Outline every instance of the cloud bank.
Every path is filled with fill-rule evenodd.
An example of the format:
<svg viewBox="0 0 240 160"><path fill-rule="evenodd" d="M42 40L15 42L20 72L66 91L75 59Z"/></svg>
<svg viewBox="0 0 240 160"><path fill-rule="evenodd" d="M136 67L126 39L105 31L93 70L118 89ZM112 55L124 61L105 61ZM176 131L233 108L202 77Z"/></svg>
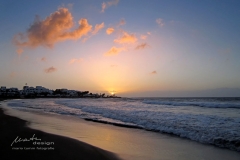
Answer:
<svg viewBox="0 0 240 160"><path fill-rule="evenodd" d="M89 25L87 19L80 19L78 23L79 24L78 28L72 31L68 31L73 27L74 24L72 15L67 8L59 8L58 10L51 14L43 20L42 20L37 16L36 15L34 23L30 26L25 34L20 33L14 37L14 43L19 47L32 47L34 48L40 46L53 47L56 42L72 39L78 39L85 35L86 35L91 31L92 27L93 26Z"/></svg>
<svg viewBox="0 0 240 160"><path fill-rule="evenodd" d="M51 73L57 71L57 69L56 68L52 66L53 67L50 67L44 70L45 73Z"/></svg>

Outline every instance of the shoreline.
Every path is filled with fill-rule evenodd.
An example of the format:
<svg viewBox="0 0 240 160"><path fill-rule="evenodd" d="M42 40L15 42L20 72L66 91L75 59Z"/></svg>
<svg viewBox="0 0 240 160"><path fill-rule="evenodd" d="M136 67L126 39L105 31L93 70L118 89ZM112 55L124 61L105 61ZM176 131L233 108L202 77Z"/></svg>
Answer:
<svg viewBox="0 0 240 160"><path fill-rule="evenodd" d="M74 139L62 136L46 133L42 131L29 128L27 124L31 122L23 120L19 118L7 115L4 113L4 109L0 106L0 135L1 139L0 148L1 153L0 155L0 159L33 159L37 160L48 159L80 159L93 160L97 159L110 160L118 160L119 158L115 154Z"/></svg>

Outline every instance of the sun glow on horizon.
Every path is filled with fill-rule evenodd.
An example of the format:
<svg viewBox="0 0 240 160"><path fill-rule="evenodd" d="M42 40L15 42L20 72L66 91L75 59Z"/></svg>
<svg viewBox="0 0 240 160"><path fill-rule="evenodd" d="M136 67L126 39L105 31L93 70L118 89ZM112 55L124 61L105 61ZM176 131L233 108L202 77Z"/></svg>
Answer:
<svg viewBox="0 0 240 160"><path fill-rule="evenodd" d="M110 91L111 95L115 95L116 91L115 90L111 90L113 91Z"/></svg>

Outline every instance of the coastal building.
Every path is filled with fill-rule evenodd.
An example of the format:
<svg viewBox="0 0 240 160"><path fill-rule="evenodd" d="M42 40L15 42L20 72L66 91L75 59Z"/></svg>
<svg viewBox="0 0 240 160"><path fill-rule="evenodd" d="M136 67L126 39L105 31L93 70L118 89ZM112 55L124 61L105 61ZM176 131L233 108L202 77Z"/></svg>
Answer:
<svg viewBox="0 0 240 160"><path fill-rule="evenodd" d="M18 88L11 88L7 89L7 95L10 96L14 96L19 95L19 91Z"/></svg>
<svg viewBox="0 0 240 160"><path fill-rule="evenodd" d="M0 96L9 96L10 97L19 95L19 91L18 88L6 88L5 86L1 86L0 91Z"/></svg>
<svg viewBox="0 0 240 160"><path fill-rule="evenodd" d="M6 95L6 87L5 86L1 86L0 91L0 96Z"/></svg>
<svg viewBox="0 0 240 160"><path fill-rule="evenodd" d="M53 92L53 91L41 86L36 86L36 88L27 86L25 86L22 88L24 89L19 92L23 95L30 95L37 94L35 95L48 94L52 94Z"/></svg>
<svg viewBox="0 0 240 160"><path fill-rule="evenodd" d="M52 94L53 92L53 91L44 87L40 86L36 86L35 92L38 93L45 93Z"/></svg>
<svg viewBox="0 0 240 160"><path fill-rule="evenodd" d="M95 98L120 98L114 95L105 97L105 94L101 94L95 93L97 94L89 93L89 91L85 91L69 90L65 88L59 89L54 90L54 91L49 89L42 86L31 87L26 85L22 87L24 88L22 90L18 90L18 88L13 88L15 87L9 88L8 88L5 86L1 86L0 91L0 97L9 97L22 98L41 97L66 97L79 97L84 98L82 97Z"/></svg>
<svg viewBox="0 0 240 160"><path fill-rule="evenodd" d="M6 91L6 86L1 86L0 91Z"/></svg>
<svg viewBox="0 0 240 160"><path fill-rule="evenodd" d="M69 90L64 88L62 89L57 89L54 91L56 96L61 96L59 95L70 97L77 97L78 95L78 91L74 90Z"/></svg>
<svg viewBox="0 0 240 160"><path fill-rule="evenodd" d="M67 93L69 96L78 96L77 91L73 90L68 90Z"/></svg>
<svg viewBox="0 0 240 160"><path fill-rule="evenodd" d="M21 92L22 95L29 95L34 94L35 90L35 88L34 87L24 86L22 91Z"/></svg>

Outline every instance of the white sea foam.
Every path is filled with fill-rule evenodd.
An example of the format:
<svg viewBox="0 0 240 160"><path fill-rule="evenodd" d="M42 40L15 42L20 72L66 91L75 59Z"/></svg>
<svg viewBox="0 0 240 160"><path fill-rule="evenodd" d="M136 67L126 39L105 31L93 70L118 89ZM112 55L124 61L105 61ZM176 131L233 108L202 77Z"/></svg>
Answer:
<svg viewBox="0 0 240 160"><path fill-rule="evenodd" d="M220 102L204 101L187 102L172 101L156 100L144 100L143 103L150 104L166 105L173 106L197 106L201 107L216 108L239 108L240 110L240 103L238 102L230 102L232 103L226 102Z"/></svg>
<svg viewBox="0 0 240 160"><path fill-rule="evenodd" d="M238 108L239 102L238 100L229 101L231 100L199 99L144 99L131 99L133 100L125 99L41 99L29 100L17 100L9 101L8 105L13 108L41 112L45 112L75 116L86 119L96 121L124 126L135 127L137 126L145 129L159 132L168 133L200 142L205 143L213 144L220 147L224 147L239 151L240 151L240 109Z"/></svg>

